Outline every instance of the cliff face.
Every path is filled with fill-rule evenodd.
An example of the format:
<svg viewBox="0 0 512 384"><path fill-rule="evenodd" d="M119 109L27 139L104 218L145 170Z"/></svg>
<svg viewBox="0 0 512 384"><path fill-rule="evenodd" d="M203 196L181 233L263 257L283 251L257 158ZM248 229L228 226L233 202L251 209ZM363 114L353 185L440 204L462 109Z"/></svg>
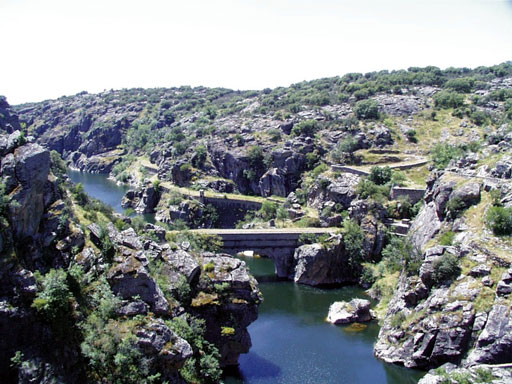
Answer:
<svg viewBox="0 0 512 384"><path fill-rule="evenodd" d="M246 327L256 319L261 298L256 282L242 262L227 255L205 254L179 249L175 244L164 243L165 231L154 237L149 237L156 227L138 234L130 227L128 218L115 217L109 209L92 200L68 183L61 161L53 154L16 131L10 134L0 132L0 165L1 169L0 226L0 370L3 382L46 382L54 380L79 383L104 380L130 382L139 382L152 375L161 381L180 382L187 380L218 381L221 367L236 364L240 353L247 353L252 343ZM118 229L111 223L117 220Z"/></svg>
<svg viewBox="0 0 512 384"><path fill-rule="evenodd" d="M509 362L512 356L512 345L508 339L508 330L511 324L510 269L511 261L509 240L494 236L484 223L485 214L492 204L490 191L494 189L506 200L506 195L510 188L510 181L493 179L491 183L484 178L470 178L448 173L436 174L429 180L424 206L412 224L410 238L421 253L420 266L417 271L403 270L397 288L389 303L375 349L376 356L386 361L421 368L437 367L445 363L466 364L484 363L493 364ZM447 245L447 237L453 238Z"/></svg>

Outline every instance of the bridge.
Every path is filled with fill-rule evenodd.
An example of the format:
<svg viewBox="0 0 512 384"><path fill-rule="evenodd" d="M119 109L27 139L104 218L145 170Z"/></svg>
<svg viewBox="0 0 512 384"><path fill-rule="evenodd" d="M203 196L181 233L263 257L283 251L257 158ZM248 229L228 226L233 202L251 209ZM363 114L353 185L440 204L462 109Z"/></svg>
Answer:
<svg viewBox="0 0 512 384"><path fill-rule="evenodd" d="M339 228L285 228L281 229L210 229L192 230L192 232L214 235L219 236L223 242L223 251L230 254L235 254L249 250L253 251L257 254L273 259L275 266L277 277L286 277L292 272L291 269L293 265L293 257L295 250L299 245L299 239L300 235L305 233L319 235L327 233L333 233L339 230Z"/></svg>

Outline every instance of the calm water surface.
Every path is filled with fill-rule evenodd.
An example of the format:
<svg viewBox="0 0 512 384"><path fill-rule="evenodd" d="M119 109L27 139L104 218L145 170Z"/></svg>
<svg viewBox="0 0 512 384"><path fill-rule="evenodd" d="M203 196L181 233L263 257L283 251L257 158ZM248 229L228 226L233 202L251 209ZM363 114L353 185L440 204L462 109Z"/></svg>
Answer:
<svg viewBox="0 0 512 384"><path fill-rule="evenodd" d="M249 353L240 357L239 372L226 377L225 384L346 384L412 384L417 382L424 373L383 363L373 357L373 346L379 330L378 323L370 322L363 330L356 330L351 326L334 326L325 322L329 306L333 302L339 300L349 300L355 297L367 298L362 289L355 287L347 287L326 290L309 287L275 279L273 261L268 259L243 258L258 281L265 300L260 306L258 320L249 326L253 345ZM71 180L76 183L81 182L88 194L110 205L118 212L122 212L121 200L128 187L118 185L103 175L68 171Z"/></svg>
<svg viewBox="0 0 512 384"><path fill-rule="evenodd" d="M259 286L264 296L264 302L260 305L258 320L249 326L253 345L249 353L240 357L239 374L226 377L226 384L245 383L255 384L278 383L288 384L297 383L314 384L327 383L351 384L362 383L414 384L424 375L420 372L383 363L373 356L373 346L379 331L377 322L371 322L362 330L355 330L353 326L333 326L325 321L330 303L339 300L349 300L355 297L368 298L360 288L352 287L324 290L273 279L274 271L273 262L268 259L242 258L260 282Z"/></svg>

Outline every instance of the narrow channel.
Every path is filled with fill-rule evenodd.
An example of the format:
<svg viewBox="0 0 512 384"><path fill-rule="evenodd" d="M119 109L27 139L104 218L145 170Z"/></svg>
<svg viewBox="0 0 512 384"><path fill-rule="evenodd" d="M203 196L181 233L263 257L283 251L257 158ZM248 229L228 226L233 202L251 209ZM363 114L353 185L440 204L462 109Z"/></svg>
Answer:
<svg viewBox="0 0 512 384"><path fill-rule="evenodd" d="M373 356L373 345L380 330L376 321L360 326L334 326L325 322L329 306L333 301L350 300L355 297L368 298L362 289L357 287L345 287L333 289L320 289L285 281L275 280L273 260L261 258L242 258L258 280L264 299L259 309L259 317L249 328L253 345L249 353L240 357L240 365L237 372L230 372L224 379L226 384L376 384L380 383L393 384L415 384L425 373L384 363ZM76 183L81 182L88 194L110 205L118 212L123 212L120 204L122 197L128 188L124 186L120 186L108 179L106 175L81 173L69 170L70 179Z"/></svg>

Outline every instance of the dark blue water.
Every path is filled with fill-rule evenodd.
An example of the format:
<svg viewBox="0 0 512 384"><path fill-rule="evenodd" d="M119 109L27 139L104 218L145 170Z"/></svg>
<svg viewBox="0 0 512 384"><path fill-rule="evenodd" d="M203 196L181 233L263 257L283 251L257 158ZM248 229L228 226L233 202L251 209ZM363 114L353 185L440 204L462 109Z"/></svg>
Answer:
<svg viewBox="0 0 512 384"><path fill-rule="evenodd" d="M124 195L130 188L123 185L118 185L113 181L108 179L107 175L103 174L98 174L86 173L78 171L68 170L67 174L72 182L76 184L81 182L84 187L85 192L89 195L104 202L105 203L113 207L116 212L123 214L124 210L121 206L121 201Z"/></svg>
<svg viewBox="0 0 512 384"><path fill-rule="evenodd" d="M396 384L412 384L417 382L423 373L383 363L373 356L373 348L379 329L377 322L372 322L359 329L352 326L334 326L325 322L330 304L338 300L349 300L355 297L366 298L364 291L356 287L346 287L328 290L318 289L285 281L276 281L273 262L269 259L243 258L253 274L258 280L264 299L259 309L259 319L249 326L253 345L249 353L240 357L239 373L225 377L226 384L314 384L375 384L379 383ZM69 171L69 176L73 182L81 182L88 194L112 206L118 213L123 211L120 202L128 188L117 184L107 179L106 175L91 174Z"/></svg>
<svg viewBox="0 0 512 384"><path fill-rule="evenodd" d="M272 281L273 265L272 260L243 258L255 276L259 278L264 301L260 306L258 320L249 326L253 345L249 353L240 357L239 374L226 377L226 384L243 383L257 384L270 383L303 383L307 384L328 383L338 384L377 383L399 384L416 383L424 373L382 363L373 356L373 346L379 331L378 323L374 322L366 324L362 330L352 326L334 326L325 321L331 303L338 300L349 300L355 297L367 298L361 288L352 287L324 290L282 281Z"/></svg>

